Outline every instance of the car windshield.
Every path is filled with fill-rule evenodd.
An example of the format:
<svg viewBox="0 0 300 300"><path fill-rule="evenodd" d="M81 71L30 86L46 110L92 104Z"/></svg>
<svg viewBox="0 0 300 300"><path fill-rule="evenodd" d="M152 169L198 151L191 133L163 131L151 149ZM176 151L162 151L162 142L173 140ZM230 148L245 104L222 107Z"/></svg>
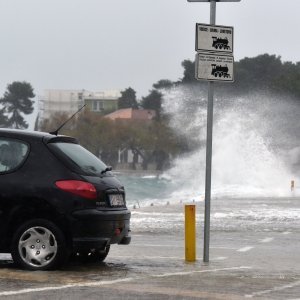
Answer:
<svg viewBox="0 0 300 300"><path fill-rule="evenodd" d="M51 145L51 146L57 148L75 164L85 173L91 175L100 175L107 167L102 161L90 152L78 144L61 142L57 142L52 144Z"/></svg>

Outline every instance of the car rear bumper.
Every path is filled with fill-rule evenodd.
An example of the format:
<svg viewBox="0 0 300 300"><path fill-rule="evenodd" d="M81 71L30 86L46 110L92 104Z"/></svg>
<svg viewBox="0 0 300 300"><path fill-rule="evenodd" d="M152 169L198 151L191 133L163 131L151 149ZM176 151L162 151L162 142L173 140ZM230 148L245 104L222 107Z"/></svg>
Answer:
<svg viewBox="0 0 300 300"><path fill-rule="evenodd" d="M131 240L130 233L130 218L131 214L129 210L107 210L87 209L73 212L72 217L71 227L73 246L73 250L92 249L104 249L107 245L114 244L129 244Z"/></svg>

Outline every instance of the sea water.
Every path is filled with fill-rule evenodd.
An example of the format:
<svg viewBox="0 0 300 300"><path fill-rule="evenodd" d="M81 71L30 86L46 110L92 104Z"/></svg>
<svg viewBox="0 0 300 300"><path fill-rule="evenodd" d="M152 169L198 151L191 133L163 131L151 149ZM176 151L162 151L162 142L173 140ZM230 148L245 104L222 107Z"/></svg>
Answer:
<svg viewBox="0 0 300 300"><path fill-rule="evenodd" d="M212 172L212 217L215 228L238 226L242 228L255 224L264 228L268 228L267 224L284 224L295 223L299 227L300 212L299 207L294 205L293 199L299 202L300 186L300 103L294 99L261 92L254 93L241 96L234 96L217 93L215 97L213 139ZM163 110L170 118L170 126L190 144L193 151L175 159L171 168L160 174L142 173L118 174L126 189L128 207L137 209L133 212L133 226L140 229L147 228L151 231L160 230L168 230L177 226L182 228L183 212L179 211L166 212L163 207L193 202L198 203L201 211L198 218L203 221L203 205L205 186L205 156L207 92L205 88L191 86L187 87L178 87L164 92ZM162 207L162 211L139 211L138 209L151 206ZM295 181L295 189L291 190L291 180ZM284 201L282 206L275 205Z"/></svg>
<svg viewBox="0 0 300 300"><path fill-rule="evenodd" d="M291 98L258 92L241 96L233 96L229 94L216 94L214 112L212 171L212 197L286 197L300 195L300 102ZM171 127L189 143L195 145L193 151L175 159L172 168L158 175L148 174L140 174L120 175L127 189L127 198L130 204L137 204L142 205L171 203L181 201L198 201L203 200L205 187L205 156L207 91L202 87L188 86L190 87L178 87L164 92L163 110L169 117ZM295 190L291 191L291 180L295 181Z"/></svg>

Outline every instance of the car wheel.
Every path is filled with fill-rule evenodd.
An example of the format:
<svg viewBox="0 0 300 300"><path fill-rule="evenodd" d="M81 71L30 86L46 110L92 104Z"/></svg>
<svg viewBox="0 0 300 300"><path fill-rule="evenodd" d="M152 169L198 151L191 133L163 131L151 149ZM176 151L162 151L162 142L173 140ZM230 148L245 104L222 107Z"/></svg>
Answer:
<svg viewBox="0 0 300 300"><path fill-rule="evenodd" d="M92 263L103 262L107 256L109 252L110 248L110 245L108 245L104 250L88 251L82 251L78 252L73 255L73 260L78 261L84 263Z"/></svg>
<svg viewBox="0 0 300 300"><path fill-rule="evenodd" d="M41 219L34 219L23 224L18 228L13 236L11 250L12 258L16 264L26 269L33 270L48 270L56 268L62 265L62 263L66 261L68 257L68 252L65 238L61 230L53 223L47 220Z"/></svg>

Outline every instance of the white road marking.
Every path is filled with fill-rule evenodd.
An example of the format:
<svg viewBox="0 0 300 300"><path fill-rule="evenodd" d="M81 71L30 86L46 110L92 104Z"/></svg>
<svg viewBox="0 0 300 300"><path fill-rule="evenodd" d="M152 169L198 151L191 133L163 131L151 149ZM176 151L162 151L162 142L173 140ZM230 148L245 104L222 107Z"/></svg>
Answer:
<svg viewBox="0 0 300 300"><path fill-rule="evenodd" d="M184 257L180 257L164 256L140 256L139 254L139 259L173 259L180 260L184 259ZM133 256L127 255L128 256L124 255L114 255L116 256L111 256L111 258L133 258ZM133 259L136 260L136 258Z"/></svg>
<svg viewBox="0 0 300 300"><path fill-rule="evenodd" d="M274 288L257 292L247 295L244 296L248 298L253 298L253 297L262 295L274 292L276 292L291 288L295 287L300 285L300 281L297 281L286 285L274 287Z"/></svg>
<svg viewBox="0 0 300 300"><path fill-rule="evenodd" d="M164 247L179 248L183 248L184 246L173 245L159 244L136 244L132 243L131 245L133 246L142 247Z"/></svg>
<svg viewBox="0 0 300 300"><path fill-rule="evenodd" d="M122 279L118 279L109 281L91 282L80 283L70 284L58 286L52 286L37 288L32 288L17 290L0 292L0 296L9 296L16 295L33 293L37 292L52 291L67 289L73 288L86 287L98 287L106 285L110 285L118 283L127 282L140 279L165 277L174 276L187 275L199 273L206 273L224 271L237 270L250 269L253 267L247 266L242 266L238 267L225 268L215 269L211 269L196 271L181 272L169 273L154 275L147 276L143 277L136 277L138 278L131 277Z"/></svg>
<svg viewBox="0 0 300 300"><path fill-rule="evenodd" d="M274 240L274 238L270 237L268 238L266 238L259 241L262 243L268 243Z"/></svg>
<svg viewBox="0 0 300 300"><path fill-rule="evenodd" d="M139 256L139 259L163 259L180 260L184 260L184 257L168 256ZM133 258L132 255L113 255L115 256L111 256L111 258L115 258L119 259L126 258ZM229 258L227 257L215 257L217 258L212 258L212 260L225 260ZM135 260L137 259L135 258L134 258Z"/></svg>
<svg viewBox="0 0 300 300"><path fill-rule="evenodd" d="M225 260L229 258L227 257L217 257L215 258L211 259L213 260Z"/></svg>
<svg viewBox="0 0 300 300"><path fill-rule="evenodd" d="M134 278L127 278L123 279L120 279L108 281L92 282L81 283L75 284L70 284L58 286L35 288L22 289L17 291L16 290L12 291L8 291L0 292L0 296L6 296L24 294L47 291L55 290L59 290L71 288L84 287L95 287L105 285L109 285L122 282L128 282L134 280Z"/></svg>
<svg viewBox="0 0 300 300"><path fill-rule="evenodd" d="M292 233L288 231L287 231L281 233L284 235L287 235Z"/></svg>
<svg viewBox="0 0 300 300"><path fill-rule="evenodd" d="M253 246L247 246L242 248L241 248L236 251L238 252L246 252L254 248Z"/></svg>
<svg viewBox="0 0 300 300"><path fill-rule="evenodd" d="M211 269L195 271L178 272L174 273L166 273L157 275L153 275L150 277L159 277L159 278L163 277L178 276L183 275L187 275L199 273L207 273L223 271L235 270L246 269L252 269L252 267L246 266L241 266L239 267L222 268L218 269Z"/></svg>
<svg viewBox="0 0 300 300"><path fill-rule="evenodd" d="M209 248L214 249L219 249L232 250L236 250L236 248L230 247L215 246L214 248L213 246Z"/></svg>

